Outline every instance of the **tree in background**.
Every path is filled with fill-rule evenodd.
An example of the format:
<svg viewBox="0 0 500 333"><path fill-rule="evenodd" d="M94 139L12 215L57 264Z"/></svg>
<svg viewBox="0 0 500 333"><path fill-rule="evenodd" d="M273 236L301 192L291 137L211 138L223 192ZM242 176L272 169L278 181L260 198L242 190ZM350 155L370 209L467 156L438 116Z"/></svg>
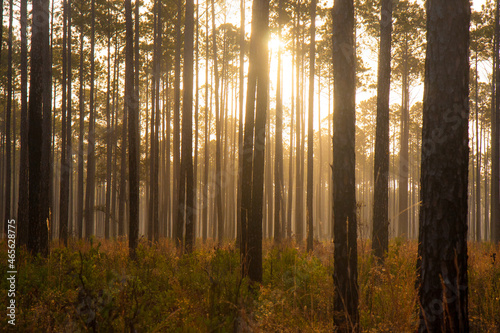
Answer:
<svg viewBox="0 0 500 333"><path fill-rule="evenodd" d="M469 332L468 310L467 241L467 206L468 170L469 62L468 56L469 38L470 6L468 1L443 1L429 0L426 5L427 15L427 43L425 74L423 121L423 136L421 178L421 198L418 261L418 272L420 315L419 332Z"/></svg>

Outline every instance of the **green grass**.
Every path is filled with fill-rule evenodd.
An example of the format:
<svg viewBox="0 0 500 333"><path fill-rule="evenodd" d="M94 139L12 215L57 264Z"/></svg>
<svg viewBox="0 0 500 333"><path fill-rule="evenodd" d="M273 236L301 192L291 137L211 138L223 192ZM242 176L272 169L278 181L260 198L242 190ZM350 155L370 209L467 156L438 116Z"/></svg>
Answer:
<svg viewBox="0 0 500 333"><path fill-rule="evenodd" d="M265 242L264 265L264 282L259 286L241 278L239 253L231 243L220 248L212 244L201 246L191 255L179 255L172 244L166 241L153 245L142 242L137 251L138 261L129 261L127 243L123 241L108 241L92 242L74 241L67 249L54 245L48 258L32 257L25 252L17 253L16 330L38 332L81 332L85 331L112 332L136 331L141 332L232 332L234 328L254 332L328 332L334 330L332 307L333 301L333 251L330 243L316 243L314 253L306 253L291 243L277 247ZM418 311L415 287L416 243L393 240L384 264L380 265L370 256L370 242L360 242L358 268L360 322L363 332L412 332L416 330ZM472 332L500 332L500 247L489 244L471 244L469 248L469 308ZM6 243L0 243L0 299L3 305L8 303L7 258ZM9 327L6 314L0 317L0 331Z"/></svg>

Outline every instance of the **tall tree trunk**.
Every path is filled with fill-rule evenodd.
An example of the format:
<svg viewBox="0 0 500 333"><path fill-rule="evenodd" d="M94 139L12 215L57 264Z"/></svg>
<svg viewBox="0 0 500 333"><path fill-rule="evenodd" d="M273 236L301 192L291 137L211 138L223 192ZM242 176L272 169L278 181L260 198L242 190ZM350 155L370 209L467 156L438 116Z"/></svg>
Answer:
<svg viewBox="0 0 500 333"><path fill-rule="evenodd" d="M221 160L221 116L219 98L219 85L220 81L218 68L217 53L217 33L215 23L215 4L214 0L211 0L212 24L212 40L213 56L215 83L215 98L216 120L216 187L215 191L217 218L217 234L218 242L222 243L224 232L224 225L222 201L222 183Z"/></svg>
<svg viewBox="0 0 500 333"><path fill-rule="evenodd" d="M44 103L51 103L44 99L44 90L48 88L44 82L44 69L49 61L47 49L49 48L48 40L44 37L49 34L49 19L48 0L38 0L33 2L32 14L38 24L33 25L32 29L31 50L31 57L29 115L28 137L29 161L29 219L30 223L28 239L28 249L33 253L40 253L44 255L48 254L48 233L47 222L43 219L42 210L42 197L49 194L42 191L42 164L51 157L43 153L43 137L48 135L50 139L50 133L44 133L43 118L43 109Z"/></svg>
<svg viewBox="0 0 500 333"><path fill-rule="evenodd" d="M296 110L296 186L296 195L295 208L296 212L295 217L295 232L297 245L301 243L303 239L303 183L301 180L301 175L303 171L303 162L301 155L302 144L301 143L301 127L302 119L301 112L302 114L301 93L301 76L300 67L303 58L301 46L302 46L299 40L300 32L300 6L298 0L295 5L296 7L296 64L296 89L295 96L296 100L295 104Z"/></svg>
<svg viewBox="0 0 500 333"><path fill-rule="evenodd" d="M67 103L67 26L68 9L66 0L64 0L62 5L63 7L63 34L62 57L62 107L61 105L62 115L61 123L62 130L61 139L61 171L60 192L59 237L59 241L67 246L68 239L69 191L69 178L68 161L67 154L68 154L67 145Z"/></svg>
<svg viewBox="0 0 500 333"><path fill-rule="evenodd" d="M106 161L106 184L105 225L105 239L109 239L110 235L111 200L111 187L112 163L113 147L111 143L111 138L112 134L111 129L110 99L111 95L111 34L111 26L112 18L110 14L110 6L107 10L108 21L107 52L107 94L108 98L106 100L106 150L107 154Z"/></svg>
<svg viewBox="0 0 500 333"><path fill-rule="evenodd" d="M6 139L5 148L5 161L6 165L5 170L5 180L4 184L5 188L5 193L4 200L5 204L4 213L5 215L3 219L4 231L7 235L8 225L7 221L12 218L11 213L12 166L12 157L11 151L12 147L11 130L11 119L12 109L13 89L12 85L13 49L13 0L9 0L9 19L8 42L8 49L7 88L7 104L5 122L5 135Z"/></svg>
<svg viewBox="0 0 500 333"><path fill-rule="evenodd" d="M282 206L283 194L283 140L282 136L283 128L282 82L281 80L282 74L282 52L281 48L283 13L283 0L279 0L278 9L278 64L277 77L276 100L276 131L275 154L275 165L274 169L275 179L275 190L274 233L274 241L277 243L281 242L283 237L282 230L282 223L284 223Z"/></svg>
<svg viewBox="0 0 500 333"><path fill-rule="evenodd" d="M91 14L92 18L91 31L91 49L90 53L91 69L90 87L89 118L88 148L87 161L87 184L85 201L85 238L89 240L94 231L94 226L95 184L95 173L96 169L95 154L95 108L94 101L95 93L94 89L95 83L95 62L94 58L95 50L95 0L92 0L91 5Z"/></svg>
<svg viewBox="0 0 500 333"><path fill-rule="evenodd" d="M495 27L495 34L493 70L493 74L495 78L494 83L495 87L494 92L494 107L492 107L492 132L491 130L492 143L491 194L491 240L496 243L500 243L500 165L499 161L500 155L500 121L499 117L500 113L500 62L499 57L500 47L500 24L499 19L500 5L500 1L496 0Z"/></svg>
<svg viewBox="0 0 500 333"><path fill-rule="evenodd" d="M476 140L476 180L475 184L476 198L476 227L475 240L480 243L481 240L481 155L480 142L481 138L479 129L479 125L478 90L478 56L476 51L475 58L475 104Z"/></svg>
<svg viewBox="0 0 500 333"><path fill-rule="evenodd" d="M204 184L202 200L203 200L203 214L202 237L203 243L205 243L208 236L208 212L209 200L208 196L209 166L209 121L211 110L209 102L208 84L209 74L209 65L208 67L209 59L209 12L209 4L206 0L205 14L205 39L206 43L205 48L205 54L206 58L205 67L205 131L204 148L205 152L204 157Z"/></svg>
<svg viewBox="0 0 500 333"><path fill-rule="evenodd" d="M405 35L404 40L403 70L402 87L401 123L400 124L400 144L399 167L399 192L398 235L404 238L408 238L408 169L409 153L408 149L409 133L409 88L408 49L408 36Z"/></svg>
<svg viewBox="0 0 500 333"><path fill-rule="evenodd" d="M194 199L192 223L193 223L193 235L192 237L195 242L196 238L196 229L199 224L199 218L198 207L199 203L197 200L197 190L198 184L197 180L198 174L198 158L199 136L199 7L197 4L196 9L196 26L195 35L196 33L195 42L195 69L196 73L195 90L195 113L194 117L195 125L195 144L193 172L193 193Z"/></svg>
<svg viewBox="0 0 500 333"><path fill-rule="evenodd" d="M266 121L269 77L268 48L267 44L269 28L268 29L269 17L269 0L254 0L252 15L252 34L251 38L255 40L256 53L253 59L257 65L256 72L257 79L256 84L255 129L254 155L253 160L251 219L248 222L248 243L246 247L248 256L248 275L252 281L262 282L262 225L263 211L262 207L263 201L264 165L266 129Z"/></svg>
<svg viewBox="0 0 500 333"><path fill-rule="evenodd" d="M174 126L173 149L173 193L179 193L179 182L180 160L180 84L181 80L180 79L181 74L180 70L181 62L181 52L182 36L181 32L182 14L182 0L178 0L177 5L177 19L175 27L176 35L175 65L174 100ZM177 246L180 247L183 237L183 231L181 222L174 213L175 219L173 225L173 235ZM178 212L179 208L178 196L174 195L172 211L174 212Z"/></svg>
<svg viewBox="0 0 500 333"><path fill-rule="evenodd" d="M334 220L334 273L333 277L335 290L334 299L334 320L342 332L359 331L358 293L357 272L357 231L355 183L355 58L354 21L354 6L352 0L335 0L333 11L333 56L334 76L333 163L333 198Z"/></svg>
<svg viewBox="0 0 500 333"><path fill-rule="evenodd" d="M314 87L315 65L315 36L316 0L312 0L311 3L310 14L311 18L310 35L310 61L309 86L308 121L308 149L307 153L308 157L307 162L307 207L306 211L307 223L307 251L313 251L313 238L314 234L313 221L313 188L313 156L314 140L313 119L314 97ZM321 132L319 128L319 136Z"/></svg>
<svg viewBox="0 0 500 333"><path fill-rule="evenodd" d="M80 240L83 235L84 190L84 118L85 120L84 97L83 69L84 61L84 33L83 22L80 27L80 57L79 80L79 113L80 111L79 120L79 140L78 165L78 177L77 200L77 219L76 223L77 229L77 236Z"/></svg>
<svg viewBox="0 0 500 333"><path fill-rule="evenodd" d="M20 5L20 36L21 44L20 57L21 91L21 128L20 133L21 141L19 185L19 189L18 212L17 216L18 220L18 246L27 245L28 240L29 202L29 198L28 193L29 189L28 178L28 169L29 165L28 156L28 104L27 83L28 79L27 62L27 35L26 31L27 23L27 0L21 0Z"/></svg>
<svg viewBox="0 0 500 333"><path fill-rule="evenodd" d="M241 238L241 214L239 214L241 207L241 202L242 192L241 194L242 182L241 176L242 174L243 152L243 120L244 98L244 85L245 41L245 0L240 0L240 27L239 46L240 50L239 57L239 111L238 134L239 145L238 154L238 176L237 209L237 230L236 243L238 248L240 246Z"/></svg>
<svg viewBox="0 0 500 333"><path fill-rule="evenodd" d="M241 249L240 247L242 270L242 276L249 276L249 267L251 259L250 249L249 228L250 221L252 217L252 188L254 141L255 109L255 102L257 86L257 75L259 66L258 62L259 50L259 43L257 37L259 33L259 22L257 18L259 14L259 1L266 1L264 0L254 0L252 11L252 37L256 37L250 39L249 67L248 78L246 104L245 119L241 177L242 181L241 194Z"/></svg>
<svg viewBox="0 0 500 333"><path fill-rule="evenodd" d="M378 69L377 102L376 138L375 147L374 170L374 177L375 185L373 201L373 218L372 241L372 250L374 255L381 260L388 249L389 223L388 213L389 167L389 132L390 128L389 117L389 105L391 62L392 13L392 0L381 0L380 40L379 58Z"/></svg>
<svg viewBox="0 0 500 333"><path fill-rule="evenodd" d="M193 0L187 0L186 4L185 21L184 48L183 103L182 136L182 151L181 170L179 198L179 217L186 229L185 238L185 249L188 253L192 252L194 244L194 225L193 221L194 203L194 196L192 147L192 119L193 97L193 50L194 28L194 4Z"/></svg>
<svg viewBox="0 0 500 333"><path fill-rule="evenodd" d="M72 173L73 156L72 141L73 136L72 133L72 78L73 80L72 71L72 35L71 31L72 27L72 0L68 0L67 32L68 39L67 46L67 71L68 76L67 109L67 117L66 132L67 136L66 140L67 148L67 160L66 164L68 169L68 196L70 204L68 208L68 226L72 225L73 221L73 213L72 196L73 190Z"/></svg>
<svg viewBox="0 0 500 333"><path fill-rule="evenodd" d="M54 194L53 190L54 184L53 164L54 164L52 144L53 137L52 124L52 48L50 28L49 20L43 24L45 25L43 39L44 48L42 52L44 52L43 73L43 118L42 123L43 131L42 154L41 207L41 220L47 224L47 228L42 228L41 240L43 239L42 243L47 243L47 247L45 251L48 255L49 247L49 242L54 234L53 215L54 210L53 207ZM49 8L47 3L45 8Z"/></svg>
<svg viewBox="0 0 500 333"><path fill-rule="evenodd" d="M427 43L424 90L423 115L423 138L421 176L421 196L418 256L418 275L420 314L419 331L438 332L469 332L468 311L467 239L467 204L469 149L468 144L469 90L469 64L468 60L470 5L468 1L441 1L429 0L426 5L427 13ZM442 17L444 10L448 15Z"/></svg>
<svg viewBox="0 0 500 333"><path fill-rule="evenodd" d="M129 233L129 245L130 257L135 259L136 255L135 250L138 244L139 222L139 117L137 101L137 97L134 86L134 48L133 43L134 41L133 32L132 11L131 0L125 0L126 41L125 82L125 107L131 120L128 123L128 128L129 144L128 148L129 166Z"/></svg>

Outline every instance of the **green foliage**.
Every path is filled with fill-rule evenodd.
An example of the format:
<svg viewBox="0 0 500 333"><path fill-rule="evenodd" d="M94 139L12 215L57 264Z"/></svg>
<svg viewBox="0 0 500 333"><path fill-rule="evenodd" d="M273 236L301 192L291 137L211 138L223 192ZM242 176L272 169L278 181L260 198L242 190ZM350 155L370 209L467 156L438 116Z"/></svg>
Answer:
<svg viewBox="0 0 500 333"><path fill-rule="evenodd" d="M230 245L221 248L203 247L188 255L180 255L169 242L151 245L145 242L139 244L136 261L129 260L127 242L112 241L95 244L80 241L71 243L69 248L54 247L48 258L33 257L24 251L17 253L17 283L16 302L18 331L61 331L82 332L86 331L209 332L231 332L235 327L248 331L319 332L334 331L333 318L332 244L316 243L314 253L306 253L294 247L284 246L270 248L264 259L264 279L262 285L252 285L241 277L239 252ZM396 239L391 242L388 254L381 265L370 254L370 243L359 242L358 273L360 321L364 332L414 332L418 321L418 307L415 279L417 243ZM471 244L469 250L469 309L472 332L497 332L500 328L500 247L489 244ZM6 305L8 284L5 275L8 270L6 244L2 242L0 254L0 301ZM0 331L8 327L6 315L0 318Z"/></svg>

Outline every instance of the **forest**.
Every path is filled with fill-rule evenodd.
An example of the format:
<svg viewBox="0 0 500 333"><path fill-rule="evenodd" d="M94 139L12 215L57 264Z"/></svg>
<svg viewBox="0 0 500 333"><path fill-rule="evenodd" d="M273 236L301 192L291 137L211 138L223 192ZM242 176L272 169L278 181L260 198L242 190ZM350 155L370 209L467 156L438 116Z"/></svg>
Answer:
<svg viewBox="0 0 500 333"><path fill-rule="evenodd" d="M0 298L7 309L0 317L1 331L113 332L500 332L500 0L18 0L1 0L0 63Z"/></svg>

